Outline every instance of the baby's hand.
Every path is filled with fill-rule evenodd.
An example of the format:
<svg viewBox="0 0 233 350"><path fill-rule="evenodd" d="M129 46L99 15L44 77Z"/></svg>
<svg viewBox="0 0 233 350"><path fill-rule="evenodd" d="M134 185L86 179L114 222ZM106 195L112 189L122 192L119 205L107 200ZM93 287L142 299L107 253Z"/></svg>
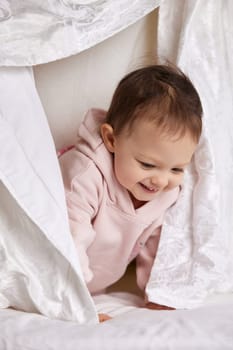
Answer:
<svg viewBox="0 0 233 350"><path fill-rule="evenodd" d="M100 313L99 315L98 313L99 322L104 322L111 319L113 318L109 316L110 315Z"/></svg>
<svg viewBox="0 0 233 350"><path fill-rule="evenodd" d="M150 302L149 302L146 304L146 308L154 310L175 310L175 308L170 307L163 305L158 304Z"/></svg>

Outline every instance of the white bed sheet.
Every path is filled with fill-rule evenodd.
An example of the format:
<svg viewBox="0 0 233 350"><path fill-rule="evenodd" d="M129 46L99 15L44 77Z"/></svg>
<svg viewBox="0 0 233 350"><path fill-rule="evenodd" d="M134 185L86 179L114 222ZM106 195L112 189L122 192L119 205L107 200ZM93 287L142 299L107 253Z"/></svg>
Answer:
<svg viewBox="0 0 233 350"><path fill-rule="evenodd" d="M49 319L43 316L11 310L0 310L0 350L7 350L75 350L98 350L113 349L135 350L139 349L148 350L162 350L166 349L173 350L203 350L227 350L233 348L233 295L221 296L206 306L198 309L188 310L164 311L147 310L135 307L138 301L128 295L120 294L114 294L106 297L101 296L99 302L103 311L111 308L122 312L111 320L98 325L84 326L71 322Z"/></svg>

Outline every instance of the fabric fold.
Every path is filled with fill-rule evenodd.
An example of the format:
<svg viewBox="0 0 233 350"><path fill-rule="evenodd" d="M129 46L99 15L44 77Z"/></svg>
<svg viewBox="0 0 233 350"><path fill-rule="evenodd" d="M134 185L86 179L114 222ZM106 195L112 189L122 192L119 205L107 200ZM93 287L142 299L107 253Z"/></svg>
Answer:
<svg viewBox="0 0 233 350"><path fill-rule="evenodd" d="M35 87L31 70L24 68L0 68L0 93L1 97L0 110L0 143L1 147L0 160L1 199L0 212L1 219L0 236L0 254L1 258L0 281L0 307L12 307L26 311L41 313L52 318L72 319L81 323L97 321L93 302L84 282L78 259L70 233L66 210L64 191L55 149L46 118Z"/></svg>
<svg viewBox="0 0 233 350"><path fill-rule="evenodd" d="M230 15L233 9L232 1L195 1L191 0L178 2L163 0L159 12L158 54L161 61L168 60L177 64L191 78L199 93L202 101L204 112L204 130L191 166L186 175L186 180L179 200L166 216L156 261L153 268L147 290L150 300L159 303L179 308L190 308L200 306L210 294L233 291L232 241L233 223L232 219L233 209L233 189L232 185L233 171L233 127L232 78L233 66L229 58L233 48L231 39L233 32L233 27Z"/></svg>
<svg viewBox="0 0 233 350"><path fill-rule="evenodd" d="M0 4L0 66L30 66L50 62L79 53L91 47L116 34L142 18L153 10L159 6L160 0L135 0L128 2L124 0L108 0L86 1L64 0L52 0L41 2L37 2L33 0L27 0L23 2L3 0Z"/></svg>

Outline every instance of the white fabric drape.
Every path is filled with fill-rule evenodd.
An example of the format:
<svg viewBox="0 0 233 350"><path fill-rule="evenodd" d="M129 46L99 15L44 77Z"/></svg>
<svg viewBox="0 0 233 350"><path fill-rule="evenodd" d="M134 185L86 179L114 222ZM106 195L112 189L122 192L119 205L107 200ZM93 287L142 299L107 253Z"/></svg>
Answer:
<svg viewBox="0 0 233 350"><path fill-rule="evenodd" d="M231 16L233 12L233 2L229 0L163 0L160 4L158 34L158 56L161 61L165 59L178 64L191 79L199 92L202 101L204 112L204 127L203 134L192 164L186 175L186 181L180 199L167 216L165 222L158 254L147 289L150 300L180 308L196 307L202 303L205 298L211 294L233 290L233 268L232 264L233 232L233 100L233 65L232 61L233 47L233 26Z"/></svg>
<svg viewBox="0 0 233 350"><path fill-rule="evenodd" d="M40 313L48 317L75 321L79 323L96 323L97 319L94 305L83 278L77 255L69 229L63 185L52 137L48 125L47 120L36 90L31 69L23 68L1 68L0 67L0 145L1 149L0 156L0 309L10 307L29 312Z"/></svg>
<svg viewBox="0 0 233 350"><path fill-rule="evenodd" d="M121 0L95 0L90 1L78 0L50 0L44 1L26 0L22 1L12 0L0 0L0 66L30 66L53 61L79 53L97 44L121 31L145 16L160 4L160 0L133 0L129 1Z"/></svg>

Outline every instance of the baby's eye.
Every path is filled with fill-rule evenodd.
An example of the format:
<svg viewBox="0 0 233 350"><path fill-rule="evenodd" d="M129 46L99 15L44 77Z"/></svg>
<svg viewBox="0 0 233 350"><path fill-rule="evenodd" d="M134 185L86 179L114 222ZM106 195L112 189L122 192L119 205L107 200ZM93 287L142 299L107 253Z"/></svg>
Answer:
<svg viewBox="0 0 233 350"><path fill-rule="evenodd" d="M151 164L143 162L139 162L141 166L145 169L150 169L155 168L155 165L153 164Z"/></svg>
<svg viewBox="0 0 233 350"><path fill-rule="evenodd" d="M184 169L182 168L174 168L171 170L175 173L183 173L184 171Z"/></svg>

